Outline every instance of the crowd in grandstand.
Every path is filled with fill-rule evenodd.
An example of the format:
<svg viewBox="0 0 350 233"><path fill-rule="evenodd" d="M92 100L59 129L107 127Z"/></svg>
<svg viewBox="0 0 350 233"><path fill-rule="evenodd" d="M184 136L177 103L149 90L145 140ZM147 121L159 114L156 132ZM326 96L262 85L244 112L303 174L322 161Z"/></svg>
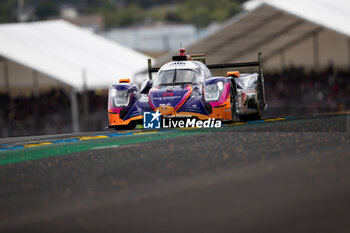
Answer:
<svg viewBox="0 0 350 233"><path fill-rule="evenodd" d="M52 91L35 95L29 97L21 96L14 98L10 98L9 95L4 94L0 94L0 137L28 135L46 134L65 133L72 132L70 100L68 95L62 90L52 90ZM88 92L89 110L89 130L101 130L107 123L106 115L107 97L105 94L97 94L94 92ZM84 104L79 104L79 112L82 118ZM78 94L78 102L82 103L82 94ZM82 122L80 119L80 129L86 129Z"/></svg>
<svg viewBox="0 0 350 233"><path fill-rule="evenodd" d="M265 80L266 97L270 109L282 107L293 108L293 107L334 108L344 109L350 107L350 72L337 72L331 67L321 72L307 72L302 68L290 68L285 70L281 73L269 73L264 74ZM70 103L68 95L63 90L53 90L36 96L11 98L5 94L0 94L0 137L26 135L47 134L72 132ZM92 91L88 93L89 105L89 130L102 130L107 124L107 92L96 93ZM82 95L78 95L79 108L79 112L83 113Z"/></svg>
<svg viewBox="0 0 350 233"><path fill-rule="evenodd" d="M350 72L336 71L330 66L329 68L320 72L309 71L307 72L302 68L289 68L280 73L270 74L265 74L265 82L267 99L270 106L285 107L299 107L297 106L320 108L343 108L350 107Z"/></svg>

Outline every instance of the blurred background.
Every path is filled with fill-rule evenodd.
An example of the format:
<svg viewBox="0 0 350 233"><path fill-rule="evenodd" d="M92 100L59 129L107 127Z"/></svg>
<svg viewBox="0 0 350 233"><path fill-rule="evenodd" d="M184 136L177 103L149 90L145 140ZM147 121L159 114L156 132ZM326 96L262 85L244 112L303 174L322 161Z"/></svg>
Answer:
<svg viewBox="0 0 350 233"><path fill-rule="evenodd" d="M86 0L79 1L64 0L0 0L0 137L63 133L84 131L101 130L107 125L107 97L109 85L121 78L130 78L134 82L140 84L147 76L147 59L151 58L154 65L159 66L168 61L180 49L180 43L187 49L187 53L206 54L207 64L249 61L256 61L258 51L263 52L266 93L270 113L277 114L284 109L292 109L290 113L298 114L308 108L311 112L334 111L350 109L350 5L348 0L254 0L250 1L236 0Z"/></svg>

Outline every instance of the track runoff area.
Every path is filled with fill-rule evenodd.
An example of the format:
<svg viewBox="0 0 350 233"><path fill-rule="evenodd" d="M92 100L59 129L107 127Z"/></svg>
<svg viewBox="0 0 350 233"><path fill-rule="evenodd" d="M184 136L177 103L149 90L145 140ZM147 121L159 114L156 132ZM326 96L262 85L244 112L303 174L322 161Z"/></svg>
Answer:
<svg viewBox="0 0 350 233"><path fill-rule="evenodd" d="M213 232L350 232L350 179L350 162L349 111L311 116L300 116L269 118L256 121L225 124L219 128L181 128L139 129L127 131L108 130L100 132L0 139L0 158L1 232L41 231L62 232Z"/></svg>

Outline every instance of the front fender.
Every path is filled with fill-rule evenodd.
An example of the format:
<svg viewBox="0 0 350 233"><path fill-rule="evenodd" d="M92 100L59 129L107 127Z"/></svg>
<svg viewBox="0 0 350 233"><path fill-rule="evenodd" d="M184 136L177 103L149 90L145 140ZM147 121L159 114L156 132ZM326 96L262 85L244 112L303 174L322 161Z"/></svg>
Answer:
<svg viewBox="0 0 350 233"><path fill-rule="evenodd" d="M136 101L140 98L141 94L140 94L138 86L133 84L125 83L118 83L120 84L115 84L111 85L109 89L108 102L108 110L109 112L118 113L123 109L128 109L134 105ZM123 107L116 106L116 105L112 96L111 95L112 92L115 91L127 91L129 100L128 102L128 106L121 106Z"/></svg>
<svg viewBox="0 0 350 233"><path fill-rule="evenodd" d="M229 97L230 93L230 81L226 78L228 77L215 77L205 80L204 84L203 93L203 98L205 98L205 86L207 85L214 84L218 82L222 82L224 85L223 89L220 95L220 97L217 101L209 102L209 103L213 108L221 105L225 103Z"/></svg>

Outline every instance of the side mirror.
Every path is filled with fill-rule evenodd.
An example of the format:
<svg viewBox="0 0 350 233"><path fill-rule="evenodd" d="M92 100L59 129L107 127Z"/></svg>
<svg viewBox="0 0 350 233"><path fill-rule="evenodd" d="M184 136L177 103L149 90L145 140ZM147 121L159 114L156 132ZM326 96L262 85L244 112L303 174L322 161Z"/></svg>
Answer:
<svg viewBox="0 0 350 233"><path fill-rule="evenodd" d="M235 78L239 78L240 76L240 72L238 71L228 71L227 73L227 77L231 77L230 76Z"/></svg>
<svg viewBox="0 0 350 233"><path fill-rule="evenodd" d="M141 86L141 91L140 89L141 94L148 94L150 89L152 88L153 82L152 80L146 80L146 82L145 80Z"/></svg>

